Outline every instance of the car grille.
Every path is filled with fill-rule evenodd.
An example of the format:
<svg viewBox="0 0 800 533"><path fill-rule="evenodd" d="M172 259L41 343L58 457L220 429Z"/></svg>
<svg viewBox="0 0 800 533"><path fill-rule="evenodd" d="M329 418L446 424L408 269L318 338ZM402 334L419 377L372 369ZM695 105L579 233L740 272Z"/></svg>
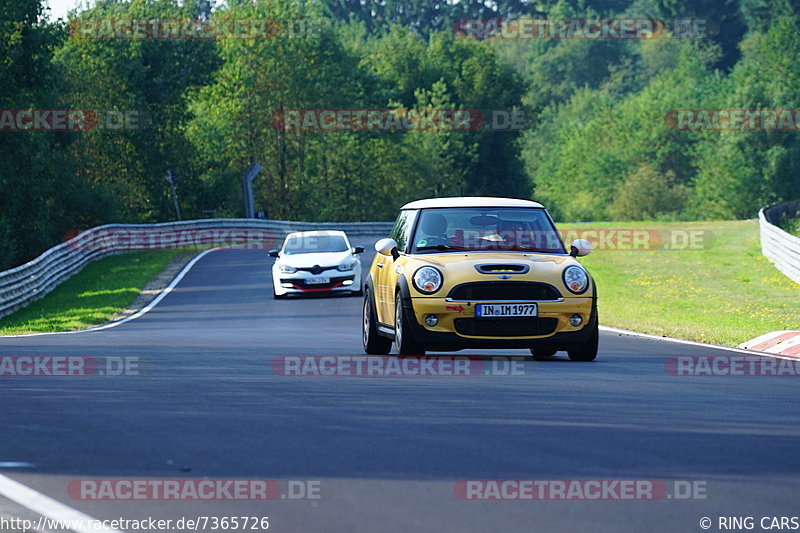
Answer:
<svg viewBox="0 0 800 533"><path fill-rule="evenodd" d="M319 274L325 271L329 270L333 270L337 269L337 266L324 266L316 265L311 267L294 267L299 271L305 271L310 272L313 274Z"/></svg>
<svg viewBox="0 0 800 533"><path fill-rule="evenodd" d="M329 289L341 283L346 280L353 280L355 276L349 275L351 276L335 277L330 278L330 282L326 284L306 284L304 279L300 278L286 279L281 279L281 283L290 283L301 289Z"/></svg>
<svg viewBox="0 0 800 533"><path fill-rule="evenodd" d="M453 288L448 296L451 300L478 301L503 301L558 300L562 295L552 286L544 283L515 281L493 281L491 282L478 282L459 285Z"/></svg>
<svg viewBox="0 0 800 533"><path fill-rule="evenodd" d="M455 320L455 327L457 332L462 335L475 336L508 337L539 336L550 334L554 332L558 322L558 318L518 317L511 318L461 318Z"/></svg>
<svg viewBox="0 0 800 533"><path fill-rule="evenodd" d="M528 265L518 264L481 264L474 267L481 273L487 274L506 273L527 273L530 268Z"/></svg>

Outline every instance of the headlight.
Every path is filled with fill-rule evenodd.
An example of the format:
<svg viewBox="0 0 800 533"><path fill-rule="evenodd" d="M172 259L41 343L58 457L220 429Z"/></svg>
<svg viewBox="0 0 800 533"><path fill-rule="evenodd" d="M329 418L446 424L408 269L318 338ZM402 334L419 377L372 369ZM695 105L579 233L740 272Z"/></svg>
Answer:
<svg viewBox="0 0 800 533"><path fill-rule="evenodd" d="M297 272L297 268L287 265L281 265L280 268L280 272L284 273L289 274Z"/></svg>
<svg viewBox="0 0 800 533"><path fill-rule="evenodd" d="M569 291L575 294L580 294L586 291L588 287L588 276L585 270L581 267L572 265L564 269L563 274L563 280L565 285Z"/></svg>
<svg viewBox="0 0 800 533"><path fill-rule="evenodd" d="M352 270L355 266L355 261L351 261L353 262L339 264L336 268L340 271L347 271Z"/></svg>
<svg viewBox="0 0 800 533"><path fill-rule="evenodd" d="M426 294L432 294L439 290L442 284L442 274L435 267L425 266L418 269L413 276L413 282L416 289L420 292Z"/></svg>

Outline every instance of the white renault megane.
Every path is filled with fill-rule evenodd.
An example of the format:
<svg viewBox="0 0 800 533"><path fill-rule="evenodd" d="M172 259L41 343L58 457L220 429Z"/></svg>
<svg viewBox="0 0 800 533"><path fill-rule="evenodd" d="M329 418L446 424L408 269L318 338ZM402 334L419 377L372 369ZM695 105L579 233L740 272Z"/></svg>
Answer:
<svg viewBox="0 0 800 533"><path fill-rule="evenodd" d="M364 252L364 248L360 246L352 247L346 234L341 231L308 231L291 233L286 238L280 250L271 250L268 255L277 258L272 268L273 294L276 299L283 298L290 294L329 292L349 292L356 295L361 295L361 263L357 255Z"/></svg>

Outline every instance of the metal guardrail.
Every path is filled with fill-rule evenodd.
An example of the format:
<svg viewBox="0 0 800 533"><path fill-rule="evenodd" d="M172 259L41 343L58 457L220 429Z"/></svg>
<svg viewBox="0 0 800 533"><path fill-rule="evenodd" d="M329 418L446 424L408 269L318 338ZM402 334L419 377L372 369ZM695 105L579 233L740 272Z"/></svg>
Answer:
<svg viewBox="0 0 800 533"><path fill-rule="evenodd" d="M763 208L759 212L760 237L763 255L770 259L780 271L795 282L800 283L800 237L792 235L777 226L787 220L800 218L800 201L796 202L787 202Z"/></svg>
<svg viewBox="0 0 800 533"><path fill-rule="evenodd" d="M0 273L0 317L7 315L46 295L62 282L78 272L88 263L99 258L129 251L176 249L200 250L220 246L236 249L267 250L270 246L275 247L288 234L295 231L320 230L342 230L354 237L383 237L389 234L392 224L383 222L347 223L323 223L246 219L207 219L156 224L109 224L81 232L74 237L48 250L35 259L18 267Z"/></svg>

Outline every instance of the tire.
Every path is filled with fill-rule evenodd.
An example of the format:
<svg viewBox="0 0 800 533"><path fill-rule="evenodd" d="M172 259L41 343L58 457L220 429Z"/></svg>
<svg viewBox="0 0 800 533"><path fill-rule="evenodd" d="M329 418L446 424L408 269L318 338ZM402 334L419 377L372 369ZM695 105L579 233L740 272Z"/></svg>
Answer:
<svg viewBox="0 0 800 533"><path fill-rule="evenodd" d="M363 290L359 290L355 291L351 291L351 296L356 296L358 297L363 296L364 292Z"/></svg>
<svg viewBox="0 0 800 533"><path fill-rule="evenodd" d="M598 350L599 332L597 319L596 318L590 326L592 329L589 339L583 344L573 349L568 350L569 359L573 361L581 361L586 362L595 360Z"/></svg>
<svg viewBox="0 0 800 533"><path fill-rule="evenodd" d="M534 359L538 361L547 360L551 359L555 353L558 351L554 349L539 349L531 348L530 351Z"/></svg>
<svg viewBox="0 0 800 533"><path fill-rule="evenodd" d="M284 294L280 295L276 293L274 289L273 290L273 298L277 300L284 299L286 299L288 295Z"/></svg>
<svg viewBox="0 0 800 533"><path fill-rule="evenodd" d="M395 342L396 350L398 355L425 355L425 350L423 346L414 339L402 304L402 295L398 292L395 296Z"/></svg>
<svg viewBox="0 0 800 533"><path fill-rule="evenodd" d="M370 355L386 355L391 351L392 343L391 339L378 335L376 320L369 288L364 293L364 302L362 308L362 343L364 352Z"/></svg>

